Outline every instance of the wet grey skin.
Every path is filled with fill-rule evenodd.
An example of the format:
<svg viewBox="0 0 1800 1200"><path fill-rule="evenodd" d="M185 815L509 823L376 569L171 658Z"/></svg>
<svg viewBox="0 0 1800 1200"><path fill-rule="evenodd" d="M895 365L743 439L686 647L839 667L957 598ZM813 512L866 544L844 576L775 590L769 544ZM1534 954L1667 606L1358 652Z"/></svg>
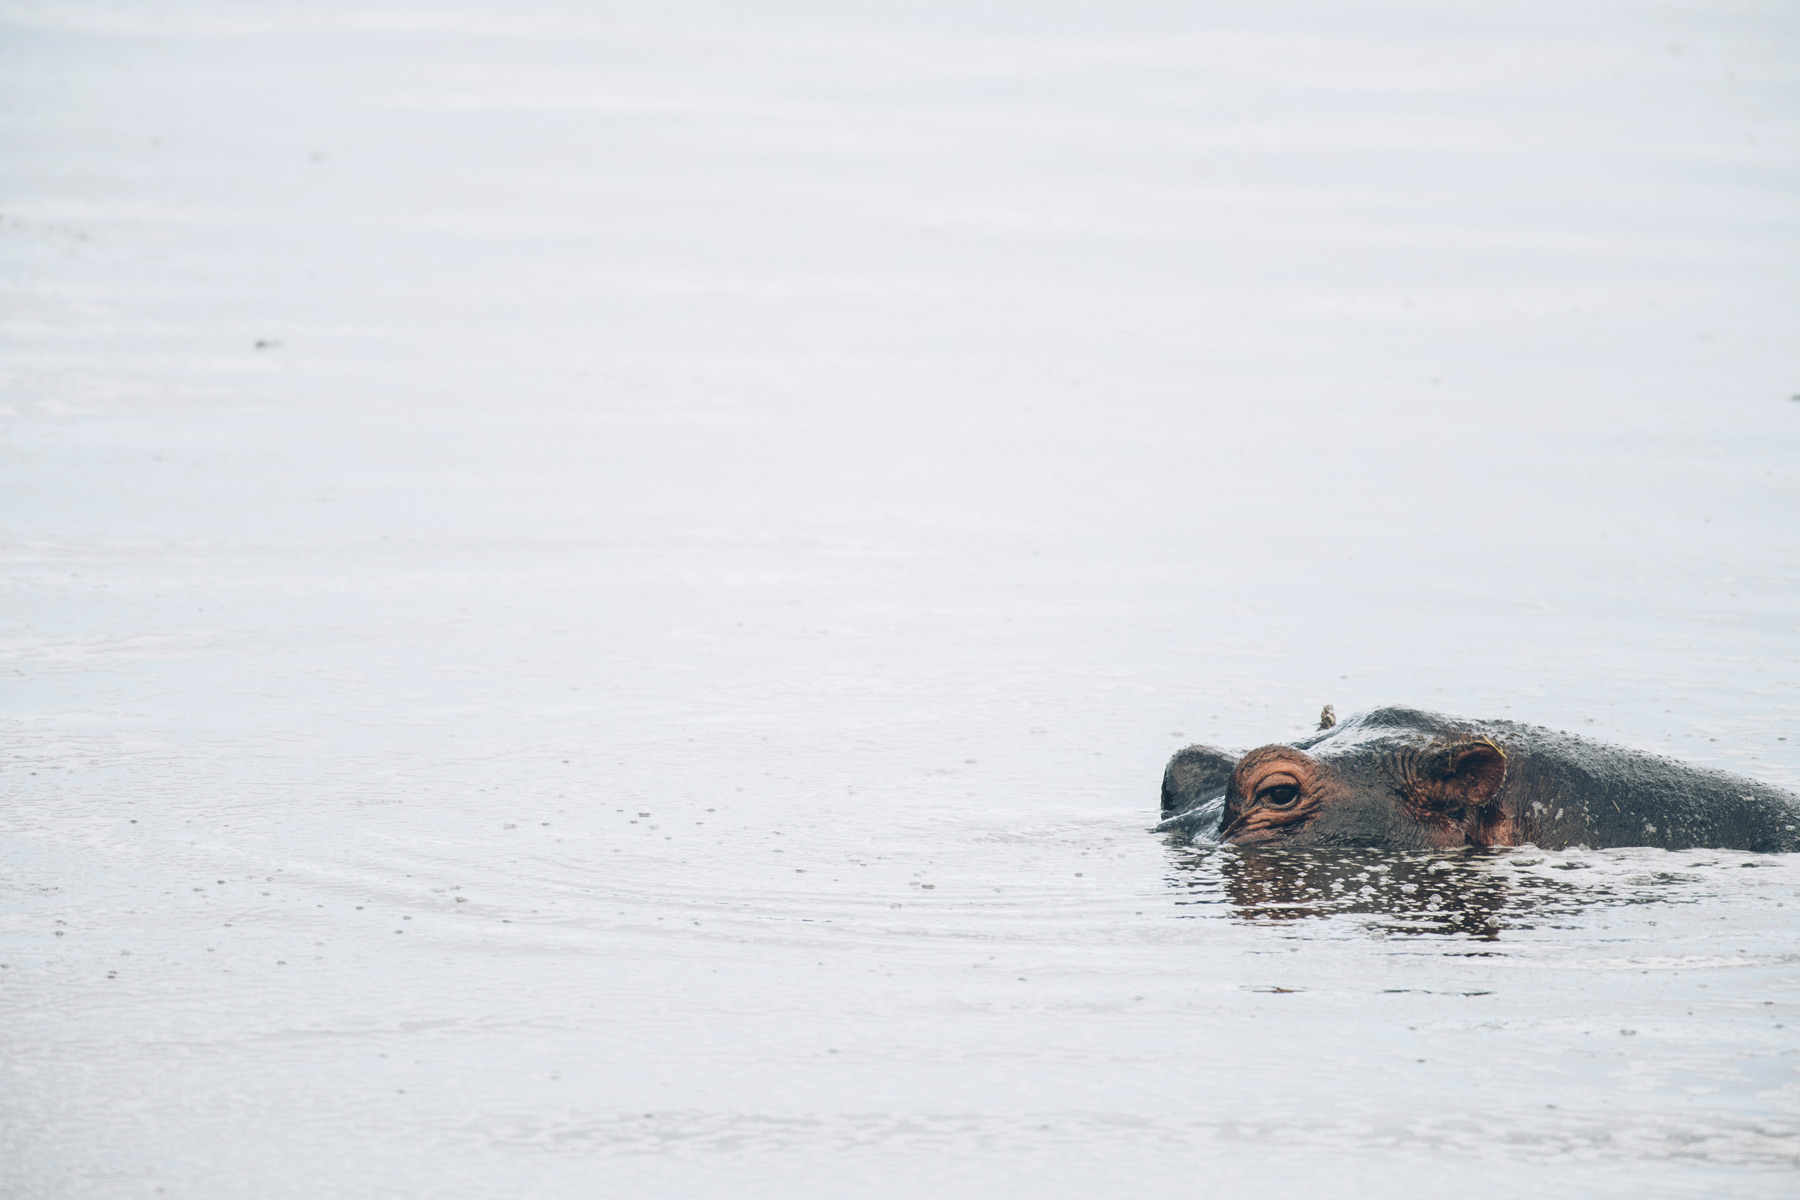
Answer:
<svg viewBox="0 0 1800 1200"><path fill-rule="evenodd" d="M1535 726L1492 720L1467 721L1412 709L1393 707L1363 712L1297 741L1240 754L1194 745L1175 754L1164 773L1161 832L1179 841L1225 841L1271 847L1376 846L1400 850L1532 844L1545 849L1626 847L1709 848L1765 852L1800 851L1800 796L1752 779ZM1287 789L1257 782L1273 772L1299 786Z"/></svg>

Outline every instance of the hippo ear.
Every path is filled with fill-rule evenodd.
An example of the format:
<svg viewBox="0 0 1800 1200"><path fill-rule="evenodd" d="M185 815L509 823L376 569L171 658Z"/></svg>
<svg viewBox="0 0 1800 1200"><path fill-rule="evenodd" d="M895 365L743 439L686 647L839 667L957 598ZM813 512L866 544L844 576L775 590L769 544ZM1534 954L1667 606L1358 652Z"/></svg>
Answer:
<svg viewBox="0 0 1800 1200"><path fill-rule="evenodd" d="M1408 791L1410 798L1424 807L1453 819L1482 816L1497 805L1506 774L1506 755L1492 740L1482 738L1441 742L1428 749L1417 764L1416 774Z"/></svg>
<svg viewBox="0 0 1800 1200"><path fill-rule="evenodd" d="M1241 756L1237 754L1201 745L1194 745L1181 750L1173 756L1166 769L1162 787L1161 812L1165 818L1188 810L1224 792Z"/></svg>

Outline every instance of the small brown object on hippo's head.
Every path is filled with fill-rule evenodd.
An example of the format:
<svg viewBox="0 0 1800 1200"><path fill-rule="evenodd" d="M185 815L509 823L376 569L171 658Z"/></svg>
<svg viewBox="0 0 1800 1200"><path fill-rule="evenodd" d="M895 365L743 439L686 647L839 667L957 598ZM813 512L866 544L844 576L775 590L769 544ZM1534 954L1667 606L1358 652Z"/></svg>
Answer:
<svg viewBox="0 0 1800 1200"><path fill-rule="evenodd" d="M1333 728L1337 723L1334 706L1330 704L1324 704L1318 719L1317 731L1321 731Z"/></svg>

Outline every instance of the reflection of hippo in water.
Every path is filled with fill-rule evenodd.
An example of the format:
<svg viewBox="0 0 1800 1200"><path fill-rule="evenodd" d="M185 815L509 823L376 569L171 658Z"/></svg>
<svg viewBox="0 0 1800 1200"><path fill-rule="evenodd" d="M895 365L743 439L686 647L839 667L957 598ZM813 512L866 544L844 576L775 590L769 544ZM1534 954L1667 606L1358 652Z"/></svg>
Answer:
<svg viewBox="0 0 1800 1200"><path fill-rule="evenodd" d="M1590 904L1620 903L1617 893L1531 871L1545 859L1502 857L1481 852L1457 854L1381 850L1364 846L1274 853L1219 854L1216 845L1174 861L1169 884L1194 896L1191 902L1228 901L1236 918L1261 925L1348 914L1378 917L1370 926L1386 933L1462 934L1492 940L1507 928L1531 928L1547 920L1565 920Z"/></svg>
<svg viewBox="0 0 1800 1200"><path fill-rule="evenodd" d="M1410 709L1386 708L1360 714L1289 744L1264 746L1241 756L1198 745L1177 752L1164 773L1161 832L1237 843L1303 846L1379 845L1403 849L1532 844L1545 848L1634 846L1800 851L1800 797L1754 780L1544 729L1501 721L1463 721Z"/></svg>

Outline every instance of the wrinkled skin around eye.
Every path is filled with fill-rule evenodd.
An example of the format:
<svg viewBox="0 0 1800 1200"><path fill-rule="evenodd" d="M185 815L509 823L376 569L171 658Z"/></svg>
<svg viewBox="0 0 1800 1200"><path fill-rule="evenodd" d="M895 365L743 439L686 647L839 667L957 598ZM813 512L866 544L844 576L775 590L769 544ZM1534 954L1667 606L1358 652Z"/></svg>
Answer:
<svg viewBox="0 0 1800 1200"><path fill-rule="evenodd" d="M1241 843L1254 843L1287 836L1309 823L1317 814L1326 795L1332 790L1317 761L1292 748L1271 745L1249 753L1240 761L1225 791L1225 826L1220 836Z"/></svg>

